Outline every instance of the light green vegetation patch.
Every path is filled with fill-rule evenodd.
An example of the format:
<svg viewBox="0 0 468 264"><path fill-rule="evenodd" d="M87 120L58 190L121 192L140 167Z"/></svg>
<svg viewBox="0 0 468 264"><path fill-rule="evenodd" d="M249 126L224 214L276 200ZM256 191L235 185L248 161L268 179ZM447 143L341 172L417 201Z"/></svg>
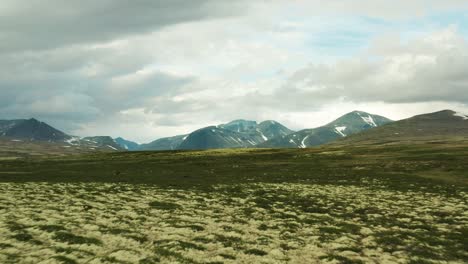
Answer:
<svg viewBox="0 0 468 264"><path fill-rule="evenodd" d="M162 188L154 185L113 183L0 183L0 263L101 263L341 263L437 263L443 261L465 264L468 259L468 193L462 189L441 187L404 189L389 188L385 182L373 179L361 179L365 184L358 185L348 184L254 183L230 185L219 184L205 189L186 189Z"/></svg>

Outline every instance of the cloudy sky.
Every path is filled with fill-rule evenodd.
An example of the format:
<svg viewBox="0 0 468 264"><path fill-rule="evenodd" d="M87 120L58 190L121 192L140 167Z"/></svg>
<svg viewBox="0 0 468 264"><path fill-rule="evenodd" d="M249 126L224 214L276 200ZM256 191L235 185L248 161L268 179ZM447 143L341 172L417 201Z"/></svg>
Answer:
<svg viewBox="0 0 468 264"><path fill-rule="evenodd" d="M396 119L405 118L416 114L446 109L468 112L468 1L464 0L220 0L70 0L2 0L0 7L0 119L36 117L74 135L103 135L120 136L140 142L147 142L161 137L186 133L200 127L227 122L239 118L257 120L274 119L294 129L317 127L351 110L362 110Z"/></svg>

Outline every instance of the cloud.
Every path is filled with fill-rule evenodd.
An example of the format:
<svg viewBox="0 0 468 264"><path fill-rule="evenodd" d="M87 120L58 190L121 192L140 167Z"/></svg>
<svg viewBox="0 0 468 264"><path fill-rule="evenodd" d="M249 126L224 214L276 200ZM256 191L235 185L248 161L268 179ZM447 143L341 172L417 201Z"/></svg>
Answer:
<svg viewBox="0 0 468 264"><path fill-rule="evenodd" d="M4 0L0 9L0 52L26 50L49 49L78 44L107 42L113 40L154 31L166 26L197 20L229 16L236 14L243 9L243 0L239 1L197 0L186 1L182 0L103 0L99 1L89 0L76 1L44 0L33 0L26 2L11 0Z"/></svg>
<svg viewBox="0 0 468 264"><path fill-rule="evenodd" d="M419 18L436 13L468 9L468 3L463 0L447 0L443 1L437 0L419 0L405 1L371 0L333 0L329 1L313 0L298 0L289 2L289 6L296 12L301 15L305 14L312 15L322 15L324 14L333 15L365 16L371 18L375 18L389 20L401 20ZM283 4L284 2L280 0L273 2Z"/></svg>
<svg viewBox="0 0 468 264"><path fill-rule="evenodd" d="M435 101L446 101L468 104L468 96L466 92L468 85L468 42L457 31L453 26L447 29L422 36L404 43L399 39L388 39L384 42L377 40L365 55L342 60L332 64L312 64L295 72L282 87L270 96L271 101L264 104L270 104L278 97L284 102L296 102L294 109L308 109L307 105L320 105L341 98L355 102L373 102L378 101L390 103L409 103Z"/></svg>

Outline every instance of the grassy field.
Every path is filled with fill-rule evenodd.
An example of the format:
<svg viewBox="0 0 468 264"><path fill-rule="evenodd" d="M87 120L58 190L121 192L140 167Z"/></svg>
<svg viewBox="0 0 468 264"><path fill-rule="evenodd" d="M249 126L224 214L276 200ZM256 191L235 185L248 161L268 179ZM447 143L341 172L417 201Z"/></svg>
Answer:
<svg viewBox="0 0 468 264"><path fill-rule="evenodd" d="M0 160L0 263L369 263L468 263L468 142L436 140L409 144L364 144L360 146L328 146L310 149L219 150L205 151L96 153L77 156L31 157Z"/></svg>

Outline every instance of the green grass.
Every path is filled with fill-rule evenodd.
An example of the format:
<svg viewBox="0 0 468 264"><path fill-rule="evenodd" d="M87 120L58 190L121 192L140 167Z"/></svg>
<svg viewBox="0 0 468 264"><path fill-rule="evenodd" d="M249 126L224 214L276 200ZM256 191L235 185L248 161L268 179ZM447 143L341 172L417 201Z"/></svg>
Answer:
<svg viewBox="0 0 468 264"><path fill-rule="evenodd" d="M340 147L332 146L302 150L294 149L227 150L205 151L139 152L106 153L46 159L23 159L0 161L0 182L115 182L152 184L176 188L205 188L217 184L236 184L242 182L253 183L257 182L274 183L290 182L297 183L346 184L363 184L362 179L376 179L388 181L390 187L406 189L413 184L431 186L435 183L463 185L468 186L468 143L458 142L451 144L427 144L373 145ZM270 206L260 195L257 201L258 206ZM304 210L315 210L309 204ZM115 171L121 172L118 176Z"/></svg>

